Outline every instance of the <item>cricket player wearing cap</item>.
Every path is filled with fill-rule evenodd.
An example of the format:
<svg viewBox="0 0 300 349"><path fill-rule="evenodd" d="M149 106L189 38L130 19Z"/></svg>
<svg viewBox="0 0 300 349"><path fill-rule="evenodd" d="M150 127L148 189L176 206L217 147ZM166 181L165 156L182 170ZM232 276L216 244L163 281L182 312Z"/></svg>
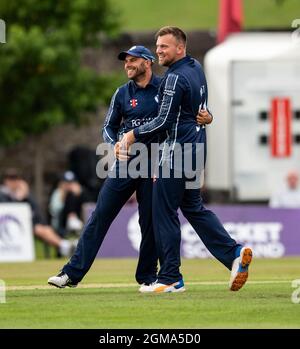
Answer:
<svg viewBox="0 0 300 349"><path fill-rule="evenodd" d="M90 268L109 228L121 209L136 190L140 220L139 220L142 236L139 259L136 272L136 279L139 284L150 284L157 279L157 260L152 223L152 180L150 174L147 178L118 178L106 178L98 197L96 207L84 228L74 254L58 275L49 278L48 283L60 288L77 286ZM143 46L134 46L128 50L120 53L118 58L125 62L124 67L128 77L129 81L117 89L113 96L105 121L102 134L105 141L115 146L116 163L116 174L120 168L118 141L123 132L133 129L137 123L142 124L150 121L157 115L157 92L161 79L152 74L152 65L155 59L150 50Z"/></svg>

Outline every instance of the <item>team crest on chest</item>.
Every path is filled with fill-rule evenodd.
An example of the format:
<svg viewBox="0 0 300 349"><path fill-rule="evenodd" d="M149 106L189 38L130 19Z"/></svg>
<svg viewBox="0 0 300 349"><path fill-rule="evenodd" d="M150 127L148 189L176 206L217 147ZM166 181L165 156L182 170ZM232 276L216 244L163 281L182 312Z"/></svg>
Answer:
<svg viewBox="0 0 300 349"><path fill-rule="evenodd" d="M138 103L137 99L131 99L130 102L131 107L134 108L138 105Z"/></svg>

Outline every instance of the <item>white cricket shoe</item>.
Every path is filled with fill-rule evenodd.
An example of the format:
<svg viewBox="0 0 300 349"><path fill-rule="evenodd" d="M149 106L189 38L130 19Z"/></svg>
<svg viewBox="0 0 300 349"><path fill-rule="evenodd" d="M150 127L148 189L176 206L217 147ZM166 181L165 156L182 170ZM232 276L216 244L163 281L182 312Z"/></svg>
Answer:
<svg viewBox="0 0 300 349"><path fill-rule="evenodd" d="M65 288L66 286L74 288L77 287L78 283L76 283L72 282L72 281L67 274L62 271L58 275L50 277L48 280L48 284L59 288Z"/></svg>
<svg viewBox="0 0 300 349"><path fill-rule="evenodd" d="M150 289L151 291L151 287L149 286L154 286L152 285L156 284L157 281L155 281L153 282L149 284L150 283L145 283L141 284L140 289L139 287L139 292L144 293L151 292Z"/></svg>
<svg viewBox="0 0 300 349"><path fill-rule="evenodd" d="M169 293L184 292L185 290L184 283L182 279L179 281L168 285L156 282L152 283L152 284L147 286L145 285L141 286L139 291L143 293Z"/></svg>

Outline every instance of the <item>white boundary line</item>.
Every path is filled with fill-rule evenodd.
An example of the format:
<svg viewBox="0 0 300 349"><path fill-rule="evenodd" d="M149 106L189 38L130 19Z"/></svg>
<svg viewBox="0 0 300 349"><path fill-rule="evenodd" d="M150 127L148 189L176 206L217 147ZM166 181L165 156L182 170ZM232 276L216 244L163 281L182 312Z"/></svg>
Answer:
<svg viewBox="0 0 300 349"><path fill-rule="evenodd" d="M138 284L134 283L92 283L90 284L82 284L78 285L77 289L85 289L106 288L123 288L134 287L138 288ZM6 286L6 291L39 290L43 290L58 289L54 287L49 285L22 285L18 286ZM293 280L264 280L260 281L248 281L247 284L261 285L268 284L282 284L291 283ZM187 282L186 284L187 286L216 285L228 285L228 282L222 281L204 281L200 282Z"/></svg>

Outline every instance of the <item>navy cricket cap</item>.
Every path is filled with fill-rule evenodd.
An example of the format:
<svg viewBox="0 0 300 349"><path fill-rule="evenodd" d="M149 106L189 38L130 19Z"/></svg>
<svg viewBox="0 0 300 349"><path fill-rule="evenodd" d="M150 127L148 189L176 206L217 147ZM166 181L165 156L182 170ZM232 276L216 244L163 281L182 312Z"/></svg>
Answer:
<svg viewBox="0 0 300 349"><path fill-rule="evenodd" d="M154 56L150 50L143 46L132 46L128 51L124 51L119 54L118 57L119 60L125 60L127 54L135 57L139 57L143 58L147 60L151 60L153 62L155 61L155 57Z"/></svg>

